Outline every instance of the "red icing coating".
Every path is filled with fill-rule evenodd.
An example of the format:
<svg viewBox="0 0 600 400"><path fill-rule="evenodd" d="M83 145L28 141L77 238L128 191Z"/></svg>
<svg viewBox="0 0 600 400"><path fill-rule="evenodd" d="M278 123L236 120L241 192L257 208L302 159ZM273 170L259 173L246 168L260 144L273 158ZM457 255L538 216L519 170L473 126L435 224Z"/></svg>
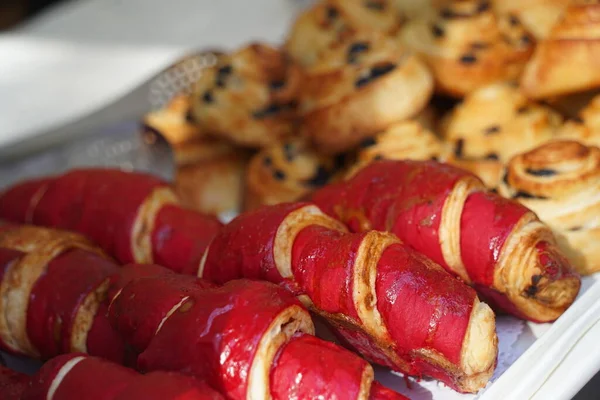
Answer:
<svg viewBox="0 0 600 400"><path fill-rule="evenodd" d="M313 336L299 334L280 350L278 356L271 369L271 394L275 400L301 399L356 399L360 391L363 373L369 366L367 362L348 351L332 343L325 342Z"/></svg>
<svg viewBox="0 0 600 400"><path fill-rule="evenodd" d="M494 270L504 244L517 223L529 210L518 203L501 197L492 193L476 192L467 198L461 218L461 256L470 278L474 283L485 286L493 286Z"/></svg>
<svg viewBox="0 0 600 400"><path fill-rule="evenodd" d="M174 272L161 266L153 264L127 264L121 268L118 272L111 277L107 297L109 305L116 295L130 282L136 279L145 277L170 275Z"/></svg>
<svg viewBox="0 0 600 400"><path fill-rule="evenodd" d="M24 223L29 223L33 214L32 212L34 208L37 195L43 191L52 178L42 178L29 180L9 188L4 192L0 194L0 217L9 221Z"/></svg>
<svg viewBox="0 0 600 400"><path fill-rule="evenodd" d="M245 213L232 221L221 229L212 241L203 272L203 277L209 280L221 283L241 277L252 279L262 279L277 283L283 280L275 265L273 250L277 230L287 215L305 205L301 203L289 203L269 207L266 213L264 208Z"/></svg>
<svg viewBox="0 0 600 400"><path fill-rule="evenodd" d="M126 346L122 338L111 325L108 319L108 308L106 304L101 304L97 312L87 337L87 351L90 355L100 357L116 363L128 365L134 365L136 360L131 360L133 356Z"/></svg>
<svg viewBox="0 0 600 400"><path fill-rule="evenodd" d="M299 302L283 289L271 283L240 280L233 281L218 289L209 289L195 295L189 307L182 308L171 316L138 359L138 365L143 370L164 370L177 371L207 379L208 383L233 399L245 399L246 395L248 374L259 342L275 317L292 305L299 305Z"/></svg>
<svg viewBox="0 0 600 400"><path fill-rule="evenodd" d="M223 225L214 217L172 205L168 205L159 210L152 235L152 241L154 262L180 273L196 275L203 254L214 236Z"/></svg>
<svg viewBox="0 0 600 400"><path fill-rule="evenodd" d="M26 388L21 400L36 400L45 399L52 383L60 370L66 363L74 358L85 355L78 353L71 353L69 354L61 355L52 359L45 363L37 373L31 377L29 386Z"/></svg>
<svg viewBox="0 0 600 400"><path fill-rule="evenodd" d="M385 387L378 382L374 381L370 391L369 400L409 400L408 398Z"/></svg>
<svg viewBox="0 0 600 400"><path fill-rule="evenodd" d="M54 259L48 264L46 271L38 280L33 287L27 312L27 331L30 339L45 360L59 354L71 351L71 337L72 325L78 309L87 296L94 291L111 275L117 271L118 267L112 262L96 254L80 249L76 249L65 252Z"/></svg>
<svg viewBox="0 0 600 400"><path fill-rule="evenodd" d="M26 388L29 381L29 376L0 366L0 400L20 400L22 395Z"/></svg>
<svg viewBox="0 0 600 400"><path fill-rule="evenodd" d="M292 270L298 285L311 299L317 308L330 313L342 313L356 320L359 320L352 296L353 288L354 265L359 247L364 238L364 234L349 234L314 225L301 230L293 244L292 257Z"/></svg>
<svg viewBox="0 0 600 400"><path fill-rule="evenodd" d="M161 322L170 310L186 297L195 295L205 289L215 287L211 283L189 276L174 274L139 278L127 284L112 303L109 312L109 317L112 325L134 351L141 352L146 349L154 336Z"/></svg>
<svg viewBox="0 0 600 400"><path fill-rule="evenodd" d="M438 351L454 364L459 364L463 341L466 333L476 295L475 291L452 277L440 267L428 260L420 254L400 244L393 244L385 250L378 265L376 287L378 308L394 341L398 355L412 363L413 367L410 373L418 375L423 373L413 362L411 353L414 349L427 348ZM446 373L442 380L447 383L452 378Z"/></svg>
<svg viewBox="0 0 600 400"><path fill-rule="evenodd" d="M167 372L153 372L146 375L140 375L128 386L115 397L114 400L198 400L224 400L224 397L215 391L206 384L193 378L179 374Z"/></svg>

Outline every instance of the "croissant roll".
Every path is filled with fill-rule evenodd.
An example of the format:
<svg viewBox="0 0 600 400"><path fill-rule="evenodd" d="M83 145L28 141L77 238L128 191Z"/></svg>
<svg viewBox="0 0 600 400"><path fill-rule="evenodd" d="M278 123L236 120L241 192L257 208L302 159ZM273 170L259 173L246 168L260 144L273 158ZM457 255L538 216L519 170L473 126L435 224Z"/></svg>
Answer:
<svg viewBox="0 0 600 400"><path fill-rule="evenodd" d="M23 391L22 400L73 400L85 398L92 400L167 400L171 399L208 400L220 400L225 398L203 382L187 376L170 372L153 372L143 376L133 370L93 357L77 353L57 357L44 365L31 380L29 386Z"/></svg>
<svg viewBox="0 0 600 400"><path fill-rule="evenodd" d="M71 171L61 176L30 181L13 186L0 195L0 217L9 221L54 227L75 231L84 234L96 242L108 253L123 263L136 262L158 262L177 271L184 271L188 268L195 268L208 241L220 224L215 218L181 208L177 203L176 197L167 184L152 176L140 173L131 173L109 169L83 169Z"/></svg>
<svg viewBox="0 0 600 400"><path fill-rule="evenodd" d="M457 390L471 392L483 387L493 372L497 351L493 312L484 304L479 302L473 290L453 278L441 268L403 244L393 235L378 232L350 233L337 221L325 215L316 206L305 203L287 203L242 214L222 229L209 245L199 271L199 276L220 283L239 278L264 279L280 284L290 290L319 315L324 316L350 345L371 360L409 374L434 376Z"/></svg>
<svg viewBox="0 0 600 400"><path fill-rule="evenodd" d="M538 99L590 90L600 87L600 70L597 64L596 55L600 49L598 26L600 22L600 5L596 2L584 2L574 1L563 13L561 17L544 40L540 41L530 61L527 65L521 79L521 87L527 96Z"/></svg>
<svg viewBox="0 0 600 400"><path fill-rule="evenodd" d="M580 280L558 248L551 230L537 219L535 214L516 202L485 191L482 182L468 172L438 162L408 161L382 161L373 163L345 182L322 189L314 194L313 199L325 212L338 218L355 231L374 229L391 231L407 244L430 258L477 288L482 295L499 309L525 319L542 322L554 321L572 304L580 288Z"/></svg>
<svg viewBox="0 0 600 400"><path fill-rule="evenodd" d="M595 216L600 210L600 206L595 199L600 187L600 149L596 147L589 147L574 141L557 141L543 145L528 152L515 156L507 166L504 180L500 188L500 194L518 201L532 210L546 223L551 227L557 237L559 246L580 274L587 275L600 270L596 245L600 237L600 226Z"/></svg>
<svg viewBox="0 0 600 400"><path fill-rule="evenodd" d="M462 103L456 107L444 119L441 131L443 138L454 148L454 153L447 161L452 164L470 171L479 176L490 189L496 188L500 182L504 164L514 155L535 147L551 139L555 131L562 124L562 116L549 108L530 101L515 86L504 83L497 83L480 88L467 95Z"/></svg>
<svg viewBox="0 0 600 400"><path fill-rule="evenodd" d="M435 13L410 21L403 29L401 35L402 41L425 60L432 71L438 93L460 98L478 88L496 82L517 80L533 50L534 42L532 35L524 28L516 16L496 15L488 1L470 0L455 0L443 2L437 6Z"/></svg>
<svg viewBox="0 0 600 400"><path fill-rule="evenodd" d="M21 400L21 397L26 388L29 381L29 376L9 369L0 365L0 391L3 400Z"/></svg>

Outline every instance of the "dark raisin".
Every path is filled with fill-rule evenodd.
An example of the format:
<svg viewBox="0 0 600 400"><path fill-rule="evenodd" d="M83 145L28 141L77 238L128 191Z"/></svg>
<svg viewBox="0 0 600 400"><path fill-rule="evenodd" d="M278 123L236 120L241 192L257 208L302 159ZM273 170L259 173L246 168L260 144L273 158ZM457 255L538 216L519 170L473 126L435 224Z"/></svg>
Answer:
<svg viewBox="0 0 600 400"><path fill-rule="evenodd" d="M486 11L489 10L490 6L490 3L487 1L483 1L478 5L477 9L477 13L481 13Z"/></svg>
<svg viewBox="0 0 600 400"><path fill-rule="evenodd" d="M451 19L455 17L455 13L449 8L445 7L446 8L442 8L439 13L441 17L447 19Z"/></svg>
<svg viewBox="0 0 600 400"><path fill-rule="evenodd" d="M291 143L287 143L285 144L284 144L283 148L287 161L289 162L293 161L294 157L295 157L294 148L292 144Z"/></svg>
<svg viewBox="0 0 600 400"><path fill-rule="evenodd" d="M327 18L330 20L332 20L338 17L339 13L337 9L334 7L328 7L326 12L327 14Z"/></svg>
<svg viewBox="0 0 600 400"><path fill-rule="evenodd" d="M498 154L494 153L490 153L485 156L485 160L496 161L500 160Z"/></svg>
<svg viewBox="0 0 600 400"><path fill-rule="evenodd" d="M377 143L374 137L367 137L360 142L360 147L362 148L366 148L374 145Z"/></svg>
<svg viewBox="0 0 600 400"><path fill-rule="evenodd" d="M517 111L518 114L522 114L527 112L529 111L529 107L527 106L522 106L518 108Z"/></svg>
<svg viewBox="0 0 600 400"><path fill-rule="evenodd" d="M529 35L525 34L521 37L521 44L524 45L529 45L533 42L532 41Z"/></svg>
<svg viewBox="0 0 600 400"><path fill-rule="evenodd" d="M215 81L215 85L220 88L225 88L226 84L226 82L224 78L218 75Z"/></svg>
<svg viewBox="0 0 600 400"><path fill-rule="evenodd" d="M193 114L191 110L188 110L185 115L185 121L190 124L195 124L196 122L196 121Z"/></svg>
<svg viewBox="0 0 600 400"><path fill-rule="evenodd" d="M528 174L541 177L552 176L553 176L559 173L558 172L552 169L535 169L527 168L526 171Z"/></svg>
<svg viewBox="0 0 600 400"><path fill-rule="evenodd" d="M341 154L337 154L334 158L334 168L337 170L342 168L346 165L347 155L344 153L339 153Z"/></svg>
<svg viewBox="0 0 600 400"><path fill-rule="evenodd" d="M509 185L508 178L508 171L506 171L503 176L502 181L505 183L503 184Z"/></svg>
<svg viewBox="0 0 600 400"><path fill-rule="evenodd" d="M538 285L542 278L542 275L533 275L532 278L532 285Z"/></svg>
<svg viewBox="0 0 600 400"><path fill-rule="evenodd" d="M315 187L323 186L323 185L327 184L330 179L331 175L329 171L322 166L319 166L317 170L313 176L305 182L309 185Z"/></svg>
<svg viewBox="0 0 600 400"><path fill-rule="evenodd" d="M438 161L438 157L436 156L432 156L431 158L430 156L430 161L436 161L436 162Z"/></svg>
<svg viewBox="0 0 600 400"><path fill-rule="evenodd" d="M468 53L461 56L460 61L461 63L466 64L472 64L476 62L477 60L476 56L475 55L471 53Z"/></svg>
<svg viewBox="0 0 600 400"><path fill-rule="evenodd" d="M498 194L498 190L495 188L493 188L488 191L495 194Z"/></svg>
<svg viewBox="0 0 600 400"><path fill-rule="evenodd" d="M281 90L285 85L285 81L283 80L274 80L276 81L271 81L269 85L270 89L275 91L277 90Z"/></svg>
<svg viewBox="0 0 600 400"><path fill-rule="evenodd" d="M520 24L520 20L515 15L511 14L510 16L509 14L509 22L511 26L518 26Z"/></svg>
<svg viewBox="0 0 600 400"><path fill-rule="evenodd" d="M257 111L253 113L253 117L257 119L262 119L276 115L277 113L281 111L282 107L280 105L276 104L272 104L261 110Z"/></svg>
<svg viewBox="0 0 600 400"><path fill-rule="evenodd" d="M227 77L231 74L233 69L231 65L224 65L217 70L217 73L215 81L216 86L223 88L226 86L226 81Z"/></svg>
<svg viewBox="0 0 600 400"><path fill-rule="evenodd" d="M385 64L373 67L370 74L372 79L375 79L380 77L392 71L396 68L396 65L392 63L388 63L386 64Z"/></svg>
<svg viewBox="0 0 600 400"><path fill-rule="evenodd" d="M527 288L525 292L528 297L532 297L536 295L538 291L538 287L533 285Z"/></svg>
<svg viewBox="0 0 600 400"><path fill-rule="evenodd" d="M356 63L358 55L363 52L368 51L369 47L370 47L368 43L364 42L356 42L351 45L348 50L347 58L347 62L351 64L352 64Z"/></svg>
<svg viewBox="0 0 600 400"><path fill-rule="evenodd" d="M575 116L572 120L577 123L584 123L584 121L581 117L577 116L576 118Z"/></svg>
<svg viewBox="0 0 600 400"><path fill-rule="evenodd" d="M263 165L267 167L270 167L272 164L272 158L269 156L265 156L263 160Z"/></svg>
<svg viewBox="0 0 600 400"><path fill-rule="evenodd" d="M214 97L211 91L206 91L203 95L202 97L204 102L207 103L213 103L214 101Z"/></svg>
<svg viewBox="0 0 600 400"><path fill-rule="evenodd" d="M489 135L499 133L501 129L500 126L496 125L492 125L484 130L485 135Z"/></svg>
<svg viewBox="0 0 600 400"><path fill-rule="evenodd" d="M434 37L439 38L443 37L445 33L444 29L439 26L440 25L434 24L431 27L431 31L434 36Z"/></svg>
<svg viewBox="0 0 600 400"><path fill-rule="evenodd" d="M276 180L281 181L285 179L286 178L286 174L282 171L278 169L273 172L273 176Z"/></svg>
<svg viewBox="0 0 600 400"><path fill-rule="evenodd" d="M518 191L517 193L512 196L512 198L516 199L516 198L535 199L547 199L547 197L541 196L537 196L533 194L523 191Z"/></svg>
<svg viewBox="0 0 600 400"><path fill-rule="evenodd" d="M381 1L371 0L369 0L365 2L365 6L370 9L379 11L383 11L385 8L385 4Z"/></svg>
<svg viewBox="0 0 600 400"><path fill-rule="evenodd" d="M461 158L463 154L464 140L465 139L460 139L456 141L456 142L454 150L454 153L456 157Z"/></svg>
<svg viewBox="0 0 600 400"><path fill-rule="evenodd" d="M217 70L218 75L226 75L224 76L231 74L233 69L231 65L225 65L221 67Z"/></svg>
<svg viewBox="0 0 600 400"><path fill-rule="evenodd" d="M384 158L382 154L378 154L374 156L373 160L383 160Z"/></svg>
<svg viewBox="0 0 600 400"><path fill-rule="evenodd" d="M570 227L569 231L579 231L584 228L581 226L576 226L571 228Z"/></svg>

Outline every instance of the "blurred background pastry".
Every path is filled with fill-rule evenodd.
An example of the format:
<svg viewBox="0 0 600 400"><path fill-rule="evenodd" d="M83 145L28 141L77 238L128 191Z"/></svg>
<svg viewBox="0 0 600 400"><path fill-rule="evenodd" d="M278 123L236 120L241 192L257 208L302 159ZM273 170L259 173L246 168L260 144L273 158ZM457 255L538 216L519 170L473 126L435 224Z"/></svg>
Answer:
<svg viewBox="0 0 600 400"><path fill-rule="evenodd" d="M514 15L525 27L530 32L534 35L536 39L542 39L547 36L554 25L560 18L565 9L573 0L493 0L492 3L494 8L497 13Z"/></svg>
<svg viewBox="0 0 600 400"><path fill-rule="evenodd" d="M593 146L587 146L575 141L554 141L513 157L507 166L503 181L499 188L500 194L519 201L532 210L546 223L552 228L562 249L578 271L585 275L600 271L600 191L600 148Z"/></svg>

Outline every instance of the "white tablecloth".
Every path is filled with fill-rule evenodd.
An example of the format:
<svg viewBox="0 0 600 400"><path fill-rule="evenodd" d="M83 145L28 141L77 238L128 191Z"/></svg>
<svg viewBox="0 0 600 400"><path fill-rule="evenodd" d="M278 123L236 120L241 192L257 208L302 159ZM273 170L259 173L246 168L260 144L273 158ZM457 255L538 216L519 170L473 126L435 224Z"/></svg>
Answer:
<svg viewBox="0 0 600 400"><path fill-rule="evenodd" d="M207 47L220 47L231 48L253 39L280 43L301 1L289 0L81 0L56 7L16 30L0 35L0 147L62 125L96 110L119 98L189 50Z"/></svg>

